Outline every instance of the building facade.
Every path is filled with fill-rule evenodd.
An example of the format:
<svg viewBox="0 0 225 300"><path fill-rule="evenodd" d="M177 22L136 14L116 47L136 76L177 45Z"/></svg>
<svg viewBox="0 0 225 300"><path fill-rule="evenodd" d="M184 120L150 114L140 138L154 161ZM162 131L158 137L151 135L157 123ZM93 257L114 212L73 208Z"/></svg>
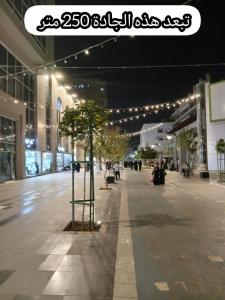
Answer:
<svg viewBox="0 0 225 300"><path fill-rule="evenodd" d="M0 2L0 16L1 20L0 29L0 121L0 181L11 179L25 177L25 151L26 147L25 140L27 139L37 141L37 125L36 108L37 99L36 94L37 78L35 73L33 67L44 64L47 61L52 59L54 55L54 42L52 38L31 36L24 28L23 19L25 13L28 8L36 4L40 4L40 1L21 1L5 0ZM33 147L37 146L34 141ZM47 2L51 4L52 0Z"/></svg>
<svg viewBox="0 0 225 300"><path fill-rule="evenodd" d="M189 101L186 103L182 103L180 107L178 107L172 115L170 120L174 120L174 126L170 133L174 135L175 151L174 156L176 160L179 160L180 164L184 163L187 159L186 151L176 145L176 137L182 130L189 129L194 129L196 133L196 144L195 163L194 168L200 171L208 170L209 171L215 171L218 169L217 162L217 158L216 145L219 139L225 139L225 81L223 81L212 83L208 76L207 79L199 81L193 88L193 95L189 97Z"/></svg>
<svg viewBox="0 0 225 300"><path fill-rule="evenodd" d="M54 4L54 1L37 1L35 0L25 1L4 0L0 2L0 16L1 20L0 27L0 182L12 179L20 179L28 177L46 174L63 170L70 165L72 153L71 155L70 141L66 138L60 137L57 126L62 117L62 113L67 106L74 107L77 97L76 92L79 97L96 100L99 104L106 105L105 87L103 82L97 81L90 81L72 80L71 85L65 84L65 80L61 79L62 76L54 68L48 69L43 66L48 62L54 61L54 39L51 37L42 37L30 35L25 29L23 19L25 13L29 6L44 4ZM82 150L77 147L75 155L80 160L82 155Z"/></svg>
<svg viewBox="0 0 225 300"><path fill-rule="evenodd" d="M217 159L216 145L220 138L225 140L225 81L221 81L213 83L207 82L205 85L205 90L206 112L207 136L207 162L208 170L213 171L218 170Z"/></svg>
<svg viewBox="0 0 225 300"><path fill-rule="evenodd" d="M172 122L167 122L163 123L149 123L143 124L142 129L141 127L140 142L140 147L145 147L148 145L159 153L164 153L167 149L170 143L170 137L169 132L171 131L173 124Z"/></svg>

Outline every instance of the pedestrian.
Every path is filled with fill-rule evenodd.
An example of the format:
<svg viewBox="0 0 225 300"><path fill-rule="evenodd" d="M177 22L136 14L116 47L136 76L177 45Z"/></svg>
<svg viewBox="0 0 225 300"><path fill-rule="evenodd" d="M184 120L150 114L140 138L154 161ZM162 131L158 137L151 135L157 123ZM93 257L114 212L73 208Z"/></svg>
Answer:
<svg viewBox="0 0 225 300"><path fill-rule="evenodd" d="M142 167L142 161L140 159L138 163L139 171L141 171Z"/></svg>
<svg viewBox="0 0 225 300"><path fill-rule="evenodd" d="M165 164L162 160L159 168L159 174L160 184L165 185L165 174L166 176L165 168Z"/></svg>
<svg viewBox="0 0 225 300"><path fill-rule="evenodd" d="M154 167L153 171L152 172L153 179L152 180L154 184L155 185L159 185L160 183L160 171L158 162L157 162Z"/></svg>
<svg viewBox="0 0 225 300"><path fill-rule="evenodd" d="M136 159L134 162L134 168L137 172L138 170L138 163Z"/></svg>
<svg viewBox="0 0 225 300"><path fill-rule="evenodd" d="M131 170L133 170L134 164L134 162L132 160L130 163Z"/></svg>
<svg viewBox="0 0 225 300"><path fill-rule="evenodd" d="M179 172L179 160L177 160L176 165L176 172Z"/></svg>
<svg viewBox="0 0 225 300"><path fill-rule="evenodd" d="M190 171L190 166L188 162L186 162L185 171L185 177L188 178L190 177L190 173L191 169Z"/></svg>
<svg viewBox="0 0 225 300"><path fill-rule="evenodd" d="M116 180L120 180L120 167L118 161L113 165L113 167L115 174Z"/></svg>
<svg viewBox="0 0 225 300"><path fill-rule="evenodd" d="M76 170L79 174L81 166L79 162L77 162L76 166Z"/></svg>

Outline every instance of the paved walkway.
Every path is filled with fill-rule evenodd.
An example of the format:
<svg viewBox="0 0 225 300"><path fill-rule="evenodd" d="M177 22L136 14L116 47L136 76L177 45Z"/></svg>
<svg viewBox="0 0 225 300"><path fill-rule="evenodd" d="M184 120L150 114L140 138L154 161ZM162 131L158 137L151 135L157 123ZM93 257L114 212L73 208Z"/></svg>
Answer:
<svg viewBox="0 0 225 300"><path fill-rule="evenodd" d="M153 186L150 182L149 171L138 172L127 170L122 174L122 181L115 185L113 191L100 191L99 187L103 184L102 175L96 175L96 219L103 222L100 232L84 233L72 233L61 231L71 219L71 208L69 203L71 191L69 172L44 176L16 182L0 184L0 300L9 300L134 300L195 299L225 300L225 187L193 178L185 179L175 172L168 172L166 186ZM82 174L78 174L76 182L79 198L82 191ZM75 216L81 216L80 208Z"/></svg>

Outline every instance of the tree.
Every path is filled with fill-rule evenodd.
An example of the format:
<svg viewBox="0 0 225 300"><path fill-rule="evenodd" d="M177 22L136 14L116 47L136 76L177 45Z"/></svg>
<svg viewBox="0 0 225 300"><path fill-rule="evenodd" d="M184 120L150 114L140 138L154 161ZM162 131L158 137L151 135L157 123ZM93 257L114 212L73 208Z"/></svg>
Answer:
<svg viewBox="0 0 225 300"><path fill-rule="evenodd" d="M62 120L59 124L59 131L62 136L66 136L71 138L72 158L72 202L72 227L75 228L75 205L78 201L75 200L74 196L74 167L75 163L74 158L74 151L75 143L79 141L79 143L85 143L86 147L85 149L89 148L90 164L90 186L89 213L89 217L90 229L94 222L94 200L95 196L94 191L93 151L93 141L94 135L100 134L103 130L106 125L107 117L104 108L98 105L93 101L88 101L76 106L76 108L72 108L66 107ZM86 203L86 198L84 193L83 208ZM82 217L83 225L85 220ZM84 161L85 165L87 163ZM85 188L84 191L85 194ZM84 217L84 211L83 214Z"/></svg>
<svg viewBox="0 0 225 300"><path fill-rule="evenodd" d="M136 157L138 159L146 160L155 159L157 156L157 151L156 151L153 149L148 145L144 146L146 147L142 147L138 149Z"/></svg>
<svg viewBox="0 0 225 300"><path fill-rule="evenodd" d="M197 143L196 139L197 135L196 129L192 128L190 129L185 129L180 132L176 137L176 140L177 146L185 150L186 152L186 160L189 161L189 157L190 155L193 161L193 157L197 150Z"/></svg>
<svg viewBox="0 0 225 300"><path fill-rule="evenodd" d="M102 160L103 157L105 160L114 161L119 161L123 159L124 159L128 149L128 141L129 139L125 137L120 135L118 131L116 129L112 129L110 130L106 130L101 134L97 135L95 141L94 146L94 150L96 158L99 160L101 166ZM107 181L106 176L107 170L105 170L104 179L105 179L106 187L107 189Z"/></svg>
<svg viewBox="0 0 225 300"><path fill-rule="evenodd" d="M224 180L225 166L225 140L223 139L219 139L217 142L216 146L217 156L217 161L218 171L220 179L220 180Z"/></svg>
<svg viewBox="0 0 225 300"><path fill-rule="evenodd" d="M95 141L95 155L99 160L103 158L107 160L114 161L118 161L123 160L125 156L128 149L128 138L123 136L119 134L117 130L113 129L114 130L105 130L102 135L97 135Z"/></svg>

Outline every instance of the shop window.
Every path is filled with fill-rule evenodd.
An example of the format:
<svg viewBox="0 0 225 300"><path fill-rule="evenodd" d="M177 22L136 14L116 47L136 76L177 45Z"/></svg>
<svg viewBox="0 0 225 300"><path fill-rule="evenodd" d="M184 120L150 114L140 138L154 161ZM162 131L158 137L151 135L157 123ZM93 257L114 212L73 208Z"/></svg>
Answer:
<svg viewBox="0 0 225 300"><path fill-rule="evenodd" d="M43 174L47 174L52 172L53 158L53 154L50 152L43 152L42 155L42 170Z"/></svg>
<svg viewBox="0 0 225 300"><path fill-rule="evenodd" d="M25 163L26 175L27 177L32 176L36 176L40 174L41 170L41 155L39 151L34 151L26 150L25 153Z"/></svg>
<svg viewBox="0 0 225 300"><path fill-rule="evenodd" d="M57 153L57 162L56 160L57 165L57 169L58 173L59 171L63 171L64 167L64 163L63 160L64 154L62 153Z"/></svg>

